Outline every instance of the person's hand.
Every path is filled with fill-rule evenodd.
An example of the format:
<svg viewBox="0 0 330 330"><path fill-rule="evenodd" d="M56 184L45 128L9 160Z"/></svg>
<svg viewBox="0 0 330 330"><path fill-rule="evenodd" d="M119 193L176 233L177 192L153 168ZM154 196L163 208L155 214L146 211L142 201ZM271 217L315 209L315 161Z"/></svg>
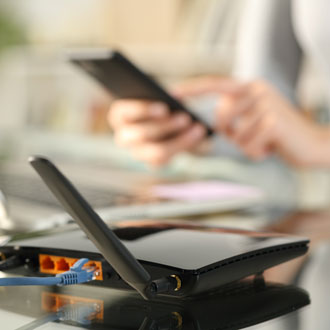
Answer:
<svg viewBox="0 0 330 330"><path fill-rule="evenodd" d="M206 130L200 123L193 123L189 115L182 112L171 113L166 105L162 103L139 100L119 100L113 102L109 112L109 122L114 132L115 141L120 145L131 150L135 157L151 165L162 165L168 162L173 156L182 151L189 151L195 148L206 138Z"/></svg>
<svg viewBox="0 0 330 330"><path fill-rule="evenodd" d="M256 81L248 83L243 83L233 80L226 80L219 78L193 80L179 91L179 96L190 96L208 92L209 93L219 93L219 100L217 108L217 132L225 135L240 147L247 156L255 160L260 160L275 152L287 161L295 165L303 166L330 165L330 156L328 150L330 146L330 130L318 125L307 118L274 89L271 85L262 81Z"/></svg>
<svg viewBox="0 0 330 330"><path fill-rule="evenodd" d="M280 155L283 159L292 164L300 166L329 165L329 157L325 157L327 146L330 140L328 129L318 125L309 119L291 104L275 90L276 89L264 82L258 81L246 84L243 88L241 86L239 93L224 96L218 111L218 127L219 131L224 133L232 140L251 158L257 160L263 159L271 153L275 152Z"/></svg>
<svg viewBox="0 0 330 330"><path fill-rule="evenodd" d="M180 98L195 96L211 93L219 94L219 102L216 110L217 116L216 130L237 144L247 156L255 160L260 160L273 153L277 153L285 160L295 165L306 166L330 166L330 155L328 151L330 142L330 128L321 127L307 118L282 96L270 85L262 81L243 83L231 79L216 77L203 77L186 82L174 90L174 95ZM171 114L165 106L159 103L153 103L142 101L125 101L115 101L110 111L110 123L114 130L117 142L124 146L131 148L135 156L151 164L157 165L166 163L173 156L180 151L191 150L201 143L205 137L205 129L197 123L192 123L189 117L184 113Z"/></svg>

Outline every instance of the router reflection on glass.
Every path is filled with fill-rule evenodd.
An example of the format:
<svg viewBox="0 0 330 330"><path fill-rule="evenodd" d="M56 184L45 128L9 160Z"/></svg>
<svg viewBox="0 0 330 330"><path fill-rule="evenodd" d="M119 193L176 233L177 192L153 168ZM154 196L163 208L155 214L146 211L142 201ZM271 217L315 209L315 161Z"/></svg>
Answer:
<svg viewBox="0 0 330 330"><path fill-rule="evenodd" d="M309 304L310 300L308 293L300 288L289 285L264 282L261 278L243 280L225 286L213 294L201 296L197 299L162 299L158 301L147 301L134 294L129 294L110 289L91 287L73 286L45 288L27 287L5 287L0 292L0 312L6 311L15 313L16 320L24 315L23 323L27 316L32 317L33 321L21 327L20 330L49 329L63 329L69 329L73 326L79 327L71 329L118 329L161 330L237 330L283 316L293 312ZM63 324L72 326L66 328ZM56 322L56 326L50 322Z"/></svg>
<svg viewBox="0 0 330 330"><path fill-rule="evenodd" d="M29 161L56 197L85 233L89 239L79 230L44 237L11 242L0 250L6 255L19 255L25 260L29 261L25 268L27 275L39 273L55 274L65 270L79 258L89 258L98 271L97 280L89 283L97 285L125 289L132 287L146 299L152 299L160 295L183 297L193 296L212 291L224 285L241 279L251 275L260 274L266 269L305 254L308 249L308 239L272 233L264 233L233 229L215 228L187 225L160 224L156 222L151 225L134 225L111 230L84 199L62 173L47 159L40 157L31 157Z"/></svg>

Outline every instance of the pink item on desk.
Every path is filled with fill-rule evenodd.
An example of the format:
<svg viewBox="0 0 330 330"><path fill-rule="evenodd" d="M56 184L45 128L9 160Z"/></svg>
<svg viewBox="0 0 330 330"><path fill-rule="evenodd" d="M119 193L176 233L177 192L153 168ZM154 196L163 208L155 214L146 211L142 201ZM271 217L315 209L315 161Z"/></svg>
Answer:
<svg viewBox="0 0 330 330"><path fill-rule="evenodd" d="M185 183L157 185L152 188L152 192L156 197L186 201L202 201L219 200L234 197L257 197L262 195L262 191L255 187L221 181L199 181L195 182L189 182Z"/></svg>

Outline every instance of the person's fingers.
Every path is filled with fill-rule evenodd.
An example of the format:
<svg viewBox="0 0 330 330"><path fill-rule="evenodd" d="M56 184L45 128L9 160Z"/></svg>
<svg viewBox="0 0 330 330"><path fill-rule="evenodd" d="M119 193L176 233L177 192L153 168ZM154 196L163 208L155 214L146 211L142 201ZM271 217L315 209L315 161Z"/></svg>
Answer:
<svg viewBox="0 0 330 330"><path fill-rule="evenodd" d="M178 113L164 119L146 121L133 124L122 125L117 131L115 131L114 137L117 143L123 146L130 147L144 142L151 141L157 141L163 139L167 137L175 134L184 130L191 124L191 120L190 116L184 113Z"/></svg>
<svg viewBox="0 0 330 330"><path fill-rule="evenodd" d="M238 81L230 78L226 78L215 76L207 76L205 77L197 78L186 81L174 87L171 92L175 97L182 98L192 96L196 96L208 93L216 93L223 94L221 93L230 94L236 94L241 92L244 87L244 83Z"/></svg>
<svg viewBox="0 0 330 330"><path fill-rule="evenodd" d="M125 123L130 122L135 122L152 119L157 119L166 118L170 112L167 106L163 103L159 102L155 102L135 100L117 100L112 103L110 110L108 118L111 126L115 128Z"/></svg>
<svg viewBox="0 0 330 330"><path fill-rule="evenodd" d="M134 150L134 155L138 158L154 166L158 166L162 165L166 163L176 154L182 151L187 151L192 149L201 142L202 142L206 135L206 130L202 125L198 123L194 123L186 130L179 135L167 140L156 143L146 143L142 145Z"/></svg>
<svg viewBox="0 0 330 330"><path fill-rule="evenodd" d="M247 111L247 113L241 116L235 121L235 125L232 126L231 130L230 139L231 139L236 142L236 143L241 144L248 142L254 135L256 131L260 126L261 122L263 118L263 113L260 111L255 110L257 111L250 111L252 112Z"/></svg>
<svg viewBox="0 0 330 330"><path fill-rule="evenodd" d="M255 98L248 93L243 93L239 96L225 96L220 99L219 104L217 108L217 128L220 132L225 133L229 135L235 130L236 121L238 121L240 116L241 116L252 109L256 101Z"/></svg>
<svg viewBox="0 0 330 330"><path fill-rule="evenodd" d="M275 139L275 127L271 117L263 118L252 133L250 135L249 139L243 142L241 141L240 145L246 155L255 160L260 160L266 157L270 152L272 148L272 144Z"/></svg>

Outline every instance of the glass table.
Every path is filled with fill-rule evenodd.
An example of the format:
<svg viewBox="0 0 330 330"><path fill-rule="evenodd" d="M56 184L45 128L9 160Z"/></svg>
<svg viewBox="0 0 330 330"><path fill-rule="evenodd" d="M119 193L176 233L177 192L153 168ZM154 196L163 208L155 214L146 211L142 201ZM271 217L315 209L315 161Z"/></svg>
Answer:
<svg viewBox="0 0 330 330"><path fill-rule="evenodd" d="M297 317L297 313L302 313L310 301L308 293L304 290L291 285L276 284L264 281L262 277L255 278L228 285L217 292L205 296L192 299L164 299L152 302L144 300L135 293L95 287L89 285L65 287L10 287L2 288L0 295L0 317L2 321L1 329L17 329L21 330L48 329L131 329L147 330L178 329L202 330L221 329L240 329L252 326L258 325L257 329L268 329L269 325L292 323L292 316Z"/></svg>
<svg viewBox="0 0 330 330"><path fill-rule="evenodd" d="M316 212L308 211L289 214L273 223L267 224L268 228L280 232L311 237L311 246L308 255L275 267L264 272L263 276L258 276L225 286L216 292L192 299L164 299L152 302L143 300L138 294L130 291L122 291L87 285L81 285L66 287L0 287L0 309L1 329L7 330L58 329L181 329L262 329L277 330L288 329L293 330L328 329L330 324L330 314L328 313L330 285L330 245L328 241L330 234L330 210ZM211 220L220 224L220 220Z"/></svg>

